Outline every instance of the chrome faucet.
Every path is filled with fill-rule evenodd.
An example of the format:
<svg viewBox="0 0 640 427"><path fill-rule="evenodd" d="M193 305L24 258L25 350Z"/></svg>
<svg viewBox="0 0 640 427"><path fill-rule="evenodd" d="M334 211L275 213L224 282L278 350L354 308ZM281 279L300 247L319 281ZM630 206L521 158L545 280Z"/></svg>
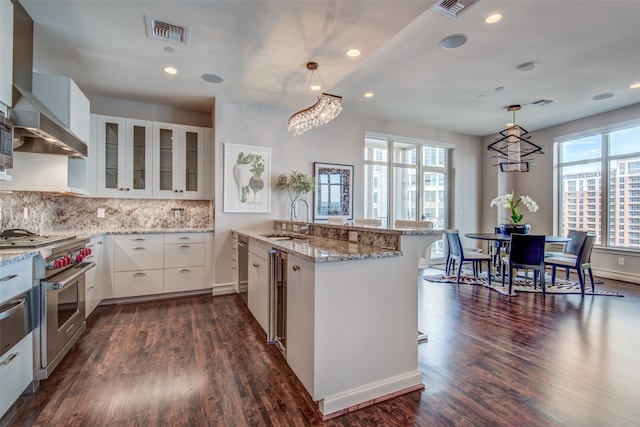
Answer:
<svg viewBox="0 0 640 427"><path fill-rule="evenodd" d="M295 205L298 201L302 201L306 205L307 211L306 222L306 226L301 230L308 236L310 233L310 216L311 212L310 210L310 206L307 200L303 198L298 198L292 202L291 207L292 211L294 209Z"/></svg>

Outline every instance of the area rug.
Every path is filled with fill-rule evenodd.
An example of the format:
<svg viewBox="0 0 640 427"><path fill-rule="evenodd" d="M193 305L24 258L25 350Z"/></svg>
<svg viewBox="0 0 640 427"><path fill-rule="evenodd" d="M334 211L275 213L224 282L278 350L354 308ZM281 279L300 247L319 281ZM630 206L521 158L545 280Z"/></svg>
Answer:
<svg viewBox="0 0 640 427"><path fill-rule="evenodd" d="M492 276L492 282L490 286L485 273L476 277L469 273L463 273L460 278L460 284L471 285L478 285L486 287L499 293L505 295L509 295L508 290L508 279L505 277L505 286L502 286L502 280L500 276ZM569 281L556 277L555 285L551 286L551 277L546 275L546 294L581 294L579 282ZM519 275L514 278L511 296L515 296L519 292L541 293L542 291L539 280L535 289L533 285L533 280L523 275ZM456 284L456 276L443 274L425 275L424 279L431 282L452 283ZM596 287L594 292L591 291L590 281L588 279L585 288L585 295L597 295L623 297L620 293L599 289Z"/></svg>

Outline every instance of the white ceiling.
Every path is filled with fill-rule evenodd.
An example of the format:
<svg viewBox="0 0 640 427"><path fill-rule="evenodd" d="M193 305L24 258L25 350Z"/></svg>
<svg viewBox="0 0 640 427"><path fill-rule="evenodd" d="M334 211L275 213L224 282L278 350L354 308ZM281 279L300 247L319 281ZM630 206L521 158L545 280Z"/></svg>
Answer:
<svg viewBox="0 0 640 427"><path fill-rule="evenodd" d="M516 117L519 124L531 131L640 102L640 89L630 90L629 85L640 81L640 0L483 0L453 20L429 10L435 1L405 0L291 0L219 0L141 1L104 0L19 0L35 22L34 67L41 72L71 76L86 94L170 105L200 111L211 111L213 97L221 97L290 108L292 113L313 103L314 97L303 92L307 61L319 62L319 75L331 93L343 96L343 109L375 119L397 121L481 136L492 134L504 128L512 116L504 108L512 103L524 105ZM144 15L191 28L191 41L188 47L147 38ZM457 33L466 34L469 42L457 49L444 50L438 46L442 37ZM503 14L502 22L486 25L483 18L495 10ZM212 84L200 79L205 72L222 76L223 83ZM343 53L354 46L364 52L358 59L349 58ZM537 68L527 72L517 71L518 64L534 61ZM180 70L177 76L166 76L161 68L172 64ZM544 107L525 105L544 98L556 101ZM594 102L591 97L610 91L614 97ZM362 98L365 91L375 92L373 99ZM174 53L165 52L167 45L176 48Z"/></svg>

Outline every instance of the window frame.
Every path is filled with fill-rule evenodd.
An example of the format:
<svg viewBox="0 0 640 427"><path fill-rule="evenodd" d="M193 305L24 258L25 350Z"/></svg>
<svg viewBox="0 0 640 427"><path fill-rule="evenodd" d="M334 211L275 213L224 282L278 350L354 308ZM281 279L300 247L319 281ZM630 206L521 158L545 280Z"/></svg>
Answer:
<svg viewBox="0 0 640 427"><path fill-rule="evenodd" d="M615 176L611 176L610 163L619 160L625 160L640 159L640 149L623 154L610 155L612 143L611 135L616 132L636 128L640 133L640 122L635 121L608 126L604 128L556 138L554 142L554 154L555 188L556 195L554 199L556 216L556 221L558 233L562 232L563 226L563 214L569 209L571 204L563 205L563 178L562 171L565 167L585 165L591 163L600 162L600 195L596 202L596 209L600 215L600 228L595 230L601 239L597 247L620 251L640 252L640 247L620 246L619 229L631 221L625 220L625 224L613 224L615 228L610 230L610 216L617 211L621 212L620 218L626 218L630 215L624 215L625 210L631 211L629 206L631 196L633 177L628 177L631 172L627 170L629 166L620 169ZM562 154L562 144L589 137L600 137L600 156L572 161L563 161ZM591 190L591 184L587 183L592 178L584 178L584 183L589 189L583 187L582 183L578 184L572 191L587 191ZM630 242L629 229L623 239ZM629 185L625 185L623 177L627 177ZM571 221L567 218L567 230ZM621 204L621 198L626 201ZM593 231L589 226L587 231ZM571 205L575 208L575 203Z"/></svg>

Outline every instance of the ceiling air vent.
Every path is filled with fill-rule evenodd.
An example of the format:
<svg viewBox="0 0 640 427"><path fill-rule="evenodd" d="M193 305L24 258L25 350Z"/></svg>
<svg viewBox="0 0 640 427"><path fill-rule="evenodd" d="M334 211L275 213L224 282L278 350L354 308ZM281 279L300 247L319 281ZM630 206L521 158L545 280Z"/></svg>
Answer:
<svg viewBox="0 0 640 427"><path fill-rule="evenodd" d="M531 102L530 104L534 106L541 107L549 104L555 102L555 101L547 99L539 99L539 100Z"/></svg>
<svg viewBox="0 0 640 427"><path fill-rule="evenodd" d="M442 0L434 5L431 9L435 12L444 16L455 19L456 18L475 4L480 2L482 0Z"/></svg>
<svg viewBox="0 0 640 427"><path fill-rule="evenodd" d="M185 46L189 46L190 32L190 28L175 24L170 23L153 18L149 16L145 15L146 28L148 37L154 39L180 44Z"/></svg>

